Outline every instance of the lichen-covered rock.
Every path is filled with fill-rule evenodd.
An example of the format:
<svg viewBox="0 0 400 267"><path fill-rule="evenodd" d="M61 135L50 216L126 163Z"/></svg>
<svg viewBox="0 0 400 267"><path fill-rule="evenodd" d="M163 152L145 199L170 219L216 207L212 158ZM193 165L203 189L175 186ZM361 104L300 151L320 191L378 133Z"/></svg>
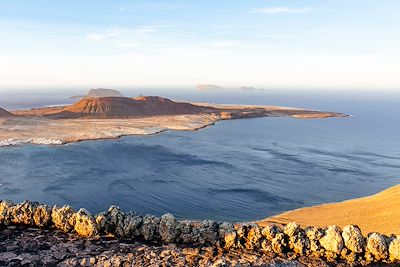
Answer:
<svg viewBox="0 0 400 267"><path fill-rule="evenodd" d="M175 241L179 234L178 223L176 219L173 215L168 213L161 216L161 218L159 226L159 231L161 238L162 241L167 243L171 243Z"/></svg>
<svg viewBox="0 0 400 267"><path fill-rule="evenodd" d="M148 241L154 241L159 239L159 234L158 230L159 228L160 218L157 217L152 215L146 215L143 219L143 221L141 229L141 233L144 239Z"/></svg>
<svg viewBox="0 0 400 267"><path fill-rule="evenodd" d="M9 210L14 204L12 201L8 200L3 200L1 201L0 202L0 225L2 225L2 224L7 226L10 223Z"/></svg>
<svg viewBox="0 0 400 267"><path fill-rule="evenodd" d="M306 227L305 229L305 233L309 240L313 240L317 241L321 239L324 235L324 231L320 228L312 226L310 227Z"/></svg>
<svg viewBox="0 0 400 267"><path fill-rule="evenodd" d="M274 225L268 225L264 227L261 232L262 236L263 236L267 239L271 241L278 233L282 233L282 231L278 226Z"/></svg>
<svg viewBox="0 0 400 267"><path fill-rule="evenodd" d="M392 239L390 243L389 244L389 257L392 262L400 261L400 239L399 237L395 237L397 238Z"/></svg>
<svg viewBox="0 0 400 267"><path fill-rule="evenodd" d="M373 233L368 236L367 241L367 251L374 256L375 259L378 260L386 259L388 255L388 248L385 239L381 234L377 233Z"/></svg>
<svg viewBox="0 0 400 267"><path fill-rule="evenodd" d="M265 253L270 253L274 252L272 246L272 240L271 242L272 238L271 240L267 239L264 238L261 243L261 250Z"/></svg>
<svg viewBox="0 0 400 267"><path fill-rule="evenodd" d="M288 237L296 235L302 230L299 224L295 222L289 222L284 228L284 232Z"/></svg>
<svg viewBox="0 0 400 267"><path fill-rule="evenodd" d="M343 239L342 238L340 228L336 226L332 225L333 226L329 226L325 231L325 234L319 241L322 247L328 251L333 253L340 254L342 249L343 249L344 243Z"/></svg>
<svg viewBox="0 0 400 267"><path fill-rule="evenodd" d="M72 219L74 215L74 209L70 206L66 205L62 207L53 206L51 216L52 217L52 221L56 228L65 232L70 232L74 227L74 223L73 225Z"/></svg>
<svg viewBox="0 0 400 267"><path fill-rule="evenodd" d="M143 220L144 219L140 216L133 213L127 213L129 214L125 214L122 225L120 223L121 230L117 231L119 232L120 237L127 238L134 238L139 236L140 235L140 231Z"/></svg>
<svg viewBox="0 0 400 267"><path fill-rule="evenodd" d="M324 231L321 229L317 227L306 227L305 230L305 234L307 237L309 241L309 249L308 254L317 257L323 256L325 253L325 249L322 248L320 243L319 241L324 235Z"/></svg>
<svg viewBox="0 0 400 267"><path fill-rule="evenodd" d="M348 225L343 228L342 235L344 242L345 246L351 251L357 253L361 253L364 251L365 247L365 241L361 231L358 226L352 225Z"/></svg>
<svg viewBox="0 0 400 267"><path fill-rule="evenodd" d="M215 245L218 240L218 231L219 225L217 222L210 220L205 220L200 224L199 233L199 244L206 244Z"/></svg>
<svg viewBox="0 0 400 267"><path fill-rule="evenodd" d="M223 241L225 237L225 234L234 230L234 225L232 223L224 222L219 225L218 234L220 240Z"/></svg>
<svg viewBox="0 0 400 267"><path fill-rule="evenodd" d="M246 241L245 245L247 249L251 250L260 248L261 246L261 237L262 239L261 229L258 225L254 223L251 223L247 225L247 230Z"/></svg>
<svg viewBox="0 0 400 267"><path fill-rule="evenodd" d="M298 232L298 233L294 235L289 237L289 239L288 244L290 249L294 251L297 255L304 255L309 248L310 247L310 243L308 239L305 235L304 232Z"/></svg>
<svg viewBox="0 0 400 267"><path fill-rule="evenodd" d="M345 247L345 248L342 249L341 254L342 255L340 255L342 259L345 259L348 263L352 263L356 262L357 258L357 254L349 249Z"/></svg>
<svg viewBox="0 0 400 267"><path fill-rule="evenodd" d="M51 216L52 212L50 207L46 205L38 205L35 210L33 214L33 220L35 225L39 227L44 227L50 224L51 222Z"/></svg>
<svg viewBox="0 0 400 267"><path fill-rule="evenodd" d="M123 235L123 230L122 232L123 224L122 226L124 219L124 213L120 211L119 207L117 206L112 206L107 210L109 211L103 212L101 213L96 216L96 223L97 223L99 227L99 231L102 233L111 234L118 236Z"/></svg>
<svg viewBox="0 0 400 267"><path fill-rule="evenodd" d="M179 225L179 232L180 234L177 240L178 240L178 243L187 244L191 244L196 243L197 240L194 237L192 230L193 227L191 222L189 221L181 221Z"/></svg>
<svg viewBox="0 0 400 267"><path fill-rule="evenodd" d="M234 226L232 223L224 222L220 224L218 228L218 241L217 245L220 247L225 247L225 235L228 233L232 233L230 232L234 231Z"/></svg>
<svg viewBox="0 0 400 267"><path fill-rule="evenodd" d="M282 254L285 250L287 245L287 243L285 239L285 235L282 233L278 233L271 241L272 250L276 253L278 254Z"/></svg>
<svg viewBox="0 0 400 267"><path fill-rule="evenodd" d="M230 249L234 247L237 241L236 240L237 234L235 230L233 229L230 231L225 233L224 239L225 245L225 249L229 250Z"/></svg>
<svg viewBox="0 0 400 267"><path fill-rule="evenodd" d="M17 224L32 225L34 224L33 215L38 204L38 203L35 202L25 201L24 202L11 207L8 210L8 215L12 223Z"/></svg>
<svg viewBox="0 0 400 267"><path fill-rule="evenodd" d="M74 226L74 230L81 236L86 237L92 237L98 234L98 230L99 228L96 222L94 217L87 211L84 209L80 209L79 211L72 216L71 221Z"/></svg>
<svg viewBox="0 0 400 267"><path fill-rule="evenodd" d="M246 223L235 224L236 237L237 243L235 246L239 249L244 249L246 246L246 240L248 228L248 224Z"/></svg>

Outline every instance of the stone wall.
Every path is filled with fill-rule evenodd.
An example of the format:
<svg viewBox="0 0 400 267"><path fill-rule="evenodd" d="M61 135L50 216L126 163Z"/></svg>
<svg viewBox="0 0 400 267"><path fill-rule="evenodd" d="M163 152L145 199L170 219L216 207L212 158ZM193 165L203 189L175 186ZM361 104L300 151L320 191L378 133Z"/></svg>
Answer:
<svg viewBox="0 0 400 267"><path fill-rule="evenodd" d="M382 235L378 233L371 233L364 237L357 225L350 225L341 229L335 225L324 228L310 227L302 228L296 223L292 222L281 228L275 225L271 225L263 228L254 223L240 223L236 224L206 220L202 222L184 221L177 221L173 215L168 214L158 217L151 215L142 216L131 212L125 213L115 206L110 207L107 211L94 216L84 209L75 212L71 206L53 207L28 201L18 204L5 200L0 202L0 227L11 225L23 225L30 227L57 229L67 232L74 232L83 237L92 237L109 234L119 239L130 240L141 240L145 242L164 243L172 243L190 246L216 246L229 251L242 251L268 254L293 259L306 256L325 260L329 262L335 262L340 261L365 265L372 262L391 263L400 263L400 237Z"/></svg>

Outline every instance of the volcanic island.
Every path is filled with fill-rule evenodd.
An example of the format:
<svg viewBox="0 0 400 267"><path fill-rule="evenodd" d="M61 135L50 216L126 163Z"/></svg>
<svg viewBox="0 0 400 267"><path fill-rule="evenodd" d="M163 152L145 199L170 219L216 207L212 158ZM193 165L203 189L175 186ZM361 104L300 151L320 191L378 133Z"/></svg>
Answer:
<svg viewBox="0 0 400 267"><path fill-rule="evenodd" d="M149 135L171 130L187 131L200 129L214 124L219 121L224 120L265 117L289 117L301 119L317 119L333 117L347 117L341 113L275 106L237 105L226 105L218 104L177 102L169 99L157 96L143 96L132 98L116 94L114 89L111 95L107 94L107 89L98 89L98 94L92 89L88 95L82 97L74 104L62 106L43 107L24 110L16 110L10 111L0 108L0 146L27 144L43 144L56 145L86 140L107 139L113 139L128 135Z"/></svg>

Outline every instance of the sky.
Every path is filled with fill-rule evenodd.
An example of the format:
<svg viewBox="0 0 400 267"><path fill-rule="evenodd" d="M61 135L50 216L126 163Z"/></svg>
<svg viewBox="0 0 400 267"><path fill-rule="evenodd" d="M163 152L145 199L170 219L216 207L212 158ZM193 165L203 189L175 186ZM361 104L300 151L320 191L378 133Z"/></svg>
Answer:
<svg viewBox="0 0 400 267"><path fill-rule="evenodd" d="M385 89L400 90L400 0L203 0L84 0L0 0L0 90L9 90L15 88L33 88L103 87L107 88L134 87L192 88L198 84L215 84L225 87L253 86L258 88L365 89L381 90Z"/></svg>

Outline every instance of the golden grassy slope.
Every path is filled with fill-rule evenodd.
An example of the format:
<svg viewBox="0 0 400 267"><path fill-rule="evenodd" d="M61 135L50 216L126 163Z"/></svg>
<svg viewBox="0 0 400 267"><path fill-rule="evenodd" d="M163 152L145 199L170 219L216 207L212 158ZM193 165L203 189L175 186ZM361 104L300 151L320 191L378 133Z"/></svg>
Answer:
<svg viewBox="0 0 400 267"><path fill-rule="evenodd" d="M360 227L364 235L370 232L379 232L383 234L393 234L400 235L400 184L374 195L348 201L298 209L267 218L258 222L262 226L270 223L285 224L294 221L304 226L320 226L337 225L341 227L350 224L355 224Z"/></svg>

